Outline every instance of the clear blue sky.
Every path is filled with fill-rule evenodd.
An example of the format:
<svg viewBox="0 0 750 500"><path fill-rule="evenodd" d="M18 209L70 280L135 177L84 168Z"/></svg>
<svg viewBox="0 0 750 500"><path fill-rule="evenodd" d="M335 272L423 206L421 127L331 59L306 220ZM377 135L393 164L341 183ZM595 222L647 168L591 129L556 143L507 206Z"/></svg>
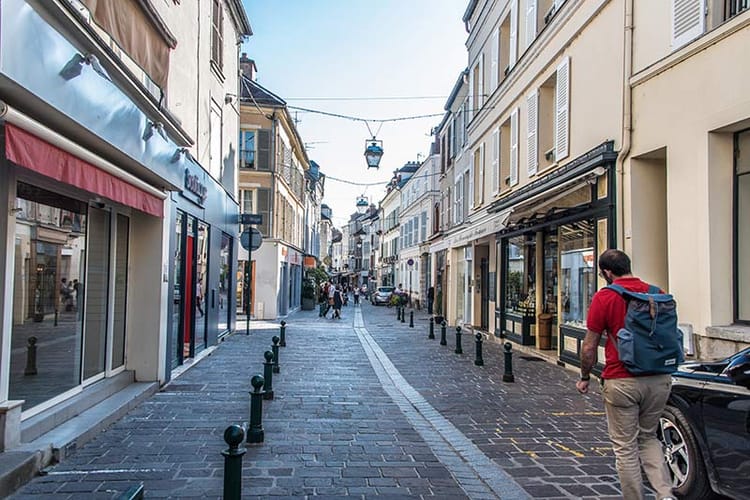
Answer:
<svg viewBox="0 0 750 500"><path fill-rule="evenodd" d="M446 100L460 73L467 66L466 33L461 19L469 0L243 0L254 34L243 46L243 51L256 61L258 83L285 99L289 105L368 119L381 119L443 113ZM383 197L385 184L394 170L428 152L431 141L430 130L440 123L441 117L384 123L377 137L383 141L384 154L379 171L367 170L364 155L365 142L370 136L366 123L297 111L298 129L303 141L308 144L308 156L319 164L328 177L324 201L333 209L334 225L340 227L355 210L356 197L363 194L376 204ZM334 181L331 177L362 183L384 182L378 186L357 186ZM407 99L371 99L383 97L411 97ZM380 124L369 122L374 134Z"/></svg>

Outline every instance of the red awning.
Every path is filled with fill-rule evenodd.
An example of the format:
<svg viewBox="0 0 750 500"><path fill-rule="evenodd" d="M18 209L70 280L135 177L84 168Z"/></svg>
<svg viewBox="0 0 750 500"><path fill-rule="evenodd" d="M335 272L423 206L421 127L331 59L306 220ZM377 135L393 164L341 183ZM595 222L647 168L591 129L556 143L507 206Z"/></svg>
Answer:
<svg viewBox="0 0 750 500"><path fill-rule="evenodd" d="M157 217L163 217L163 201L151 194L53 145L24 130L5 122L5 146L7 159L18 165L59 181L76 187L91 193L120 203Z"/></svg>

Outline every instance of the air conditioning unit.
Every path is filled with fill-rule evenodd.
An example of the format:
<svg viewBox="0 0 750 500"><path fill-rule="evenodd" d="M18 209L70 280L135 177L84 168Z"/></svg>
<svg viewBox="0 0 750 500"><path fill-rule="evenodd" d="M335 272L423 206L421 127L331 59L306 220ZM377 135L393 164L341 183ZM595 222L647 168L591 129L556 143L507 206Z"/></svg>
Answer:
<svg viewBox="0 0 750 500"><path fill-rule="evenodd" d="M544 153L544 157L546 161L550 162L554 161L555 157L555 149L553 148Z"/></svg>

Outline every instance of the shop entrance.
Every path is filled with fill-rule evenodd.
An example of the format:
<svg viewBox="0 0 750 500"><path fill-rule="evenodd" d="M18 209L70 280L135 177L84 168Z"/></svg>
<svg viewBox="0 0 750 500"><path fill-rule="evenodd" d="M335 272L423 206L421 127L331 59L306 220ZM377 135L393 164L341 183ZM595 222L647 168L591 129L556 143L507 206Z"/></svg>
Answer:
<svg viewBox="0 0 750 500"><path fill-rule="evenodd" d="M480 328L484 331L488 331L489 329L489 262L487 258L481 258L480 263L481 302L480 323Z"/></svg>

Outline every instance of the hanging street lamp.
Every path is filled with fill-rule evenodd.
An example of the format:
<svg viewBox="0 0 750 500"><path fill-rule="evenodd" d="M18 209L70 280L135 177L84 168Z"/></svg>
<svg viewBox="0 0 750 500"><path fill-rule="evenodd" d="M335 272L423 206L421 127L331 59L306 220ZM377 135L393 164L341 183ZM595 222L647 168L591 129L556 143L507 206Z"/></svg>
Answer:
<svg viewBox="0 0 750 500"><path fill-rule="evenodd" d="M368 168L373 168L378 169L381 158L384 153L381 140L377 140L374 136L372 139L366 142L366 146L365 150L364 155L366 159Z"/></svg>
<svg viewBox="0 0 750 500"><path fill-rule="evenodd" d="M358 214L364 214L367 210L369 208L369 204L367 198L363 195L359 197L358 198L356 204L356 209Z"/></svg>

